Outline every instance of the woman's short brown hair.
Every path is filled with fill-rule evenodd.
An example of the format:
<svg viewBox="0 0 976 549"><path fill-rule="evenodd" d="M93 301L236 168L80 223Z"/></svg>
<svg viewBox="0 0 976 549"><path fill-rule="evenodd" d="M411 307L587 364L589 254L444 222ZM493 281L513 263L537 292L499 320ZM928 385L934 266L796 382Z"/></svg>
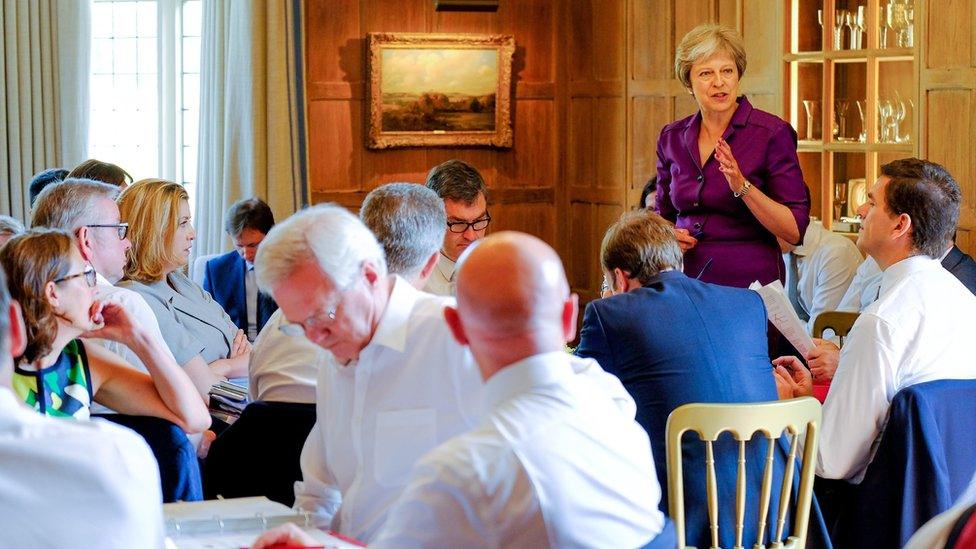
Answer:
<svg viewBox="0 0 976 549"><path fill-rule="evenodd" d="M20 303L26 328L27 344L24 354L17 359L18 363L32 363L49 353L58 331L57 317L45 294L48 283L68 275L71 265L71 251L76 246L74 238L68 233L59 229L36 228L16 236L0 249L0 263L7 274L7 282L11 297Z"/></svg>
<svg viewBox="0 0 976 549"><path fill-rule="evenodd" d="M705 60L719 52L727 53L733 60L737 68L739 78L743 77L747 64L745 49L742 39L738 32L727 26L711 23L696 26L686 34L676 48L674 67L676 78L687 88L691 88L690 72L693 64Z"/></svg>
<svg viewBox="0 0 976 549"><path fill-rule="evenodd" d="M132 182L133 178L129 173L119 166L114 164L93 159L89 159L76 166L65 178L74 178L89 179L106 183L121 187Z"/></svg>
<svg viewBox="0 0 976 549"><path fill-rule="evenodd" d="M155 282L165 277L167 266L180 263L182 258L176 257L172 250L172 243L179 221L179 208L181 200L189 200L189 195L181 184L160 179L143 179L126 188L119 197L118 205L122 219L129 223L128 237L132 245L128 252L124 274L125 278L145 283Z"/></svg>
<svg viewBox="0 0 976 549"><path fill-rule="evenodd" d="M681 270L683 257L670 224L659 215L649 210L637 210L624 213L619 220L608 229L601 244L601 263L605 272L612 272L617 267L644 285L648 285L653 277L665 270L674 269Z"/></svg>

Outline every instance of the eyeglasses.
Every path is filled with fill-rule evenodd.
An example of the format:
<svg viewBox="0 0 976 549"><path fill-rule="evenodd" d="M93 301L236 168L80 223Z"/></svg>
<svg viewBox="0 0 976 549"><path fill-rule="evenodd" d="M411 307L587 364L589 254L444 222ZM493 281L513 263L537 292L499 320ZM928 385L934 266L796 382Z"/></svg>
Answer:
<svg viewBox="0 0 976 549"><path fill-rule="evenodd" d="M97 274L94 268L89 265L83 272L69 275L56 279L52 282L57 283L64 282L75 278L84 276L87 286L91 288L95 287L97 283Z"/></svg>
<svg viewBox="0 0 976 549"><path fill-rule="evenodd" d="M119 223L117 224L94 224L86 225L86 227L95 228L115 228L117 231L120 240L124 240L126 237L128 231L129 225L128 223Z"/></svg>
<svg viewBox="0 0 976 549"><path fill-rule="evenodd" d="M280 331L288 336L295 337L299 337L303 336L309 331L325 328L333 323L337 316L337 311L342 298L341 291L335 302L331 307L326 307L314 313L301 322L296 323L288 322L283 323L278 327Z"/></svg>
<svg viewBox="0 0 976 549"><path fill-rule="evenodd" d="M450 231L454 233L464 233L470 228L476 231L480 231L486 229L491 220L491 216L486 213L484 218L478 219L472 222L458 221L453 221L447 222L447 226Z"/></svg>

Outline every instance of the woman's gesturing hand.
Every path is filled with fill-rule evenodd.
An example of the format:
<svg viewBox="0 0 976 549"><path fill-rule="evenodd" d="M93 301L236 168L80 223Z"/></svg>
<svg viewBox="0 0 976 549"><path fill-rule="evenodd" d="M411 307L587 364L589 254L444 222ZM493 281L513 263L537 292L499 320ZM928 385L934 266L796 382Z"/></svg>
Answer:
<svg viewBox="0 0 976 549"><path fill-rule="evenodd" d="M715 158L719 163L719 168L725 177L730 187L733 192L739 192L742 188L746 181L739 168L738 164L733 155L730 146L725 140L720 138L717 142L715 150Z"/></svg>

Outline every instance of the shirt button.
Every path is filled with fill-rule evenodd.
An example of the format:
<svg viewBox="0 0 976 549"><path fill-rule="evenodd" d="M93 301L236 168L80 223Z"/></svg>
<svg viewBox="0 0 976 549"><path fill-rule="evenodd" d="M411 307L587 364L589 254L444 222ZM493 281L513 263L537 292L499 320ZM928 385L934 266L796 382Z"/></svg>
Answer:
<svg viewBox="0 0 976 549"><path fill-rule="evenodd" d="M702 224L700 222L696 222L695 224L694 222L694 228L697 229L701 229Z"/></svg>
<svg viewBox="0 0 976 549"><path fill-rule="evenodd" d="M703 182L704 178L703 175L699 174L701 175L697 176L697 181L699 182Z"/></svg>
<svg viewBox="0 0 976 549"><path fill-rule="evenodd" d="M694 202L693 205L694 207L698 207L699 206L699 202Z"/></svg>

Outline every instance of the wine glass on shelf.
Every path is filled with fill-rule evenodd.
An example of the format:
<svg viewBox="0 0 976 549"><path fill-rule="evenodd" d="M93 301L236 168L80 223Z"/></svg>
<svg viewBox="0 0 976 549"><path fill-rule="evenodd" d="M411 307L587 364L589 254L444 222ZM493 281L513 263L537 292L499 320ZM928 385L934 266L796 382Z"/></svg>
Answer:
<svg viewBox="0 0 976 549"><path fill-rule="evenodd" d="M845 99L837 99L835 102L835 109L838 122L838 127L836 137L836 141L850 141L847 130L847 119L850 106L850 101Z"/></svg>
<svg viewBox="0 0 976 549"><path fill-rule="evenodd" d="M851 49L861 49L863 46L863 34L865 27L865 6L858 6L855 12L851 14Z"/></svg>
<svg viewBox="0 0 976 549"><path fill-rule="evenodd" d="M884 143L888 143L892 142L890 125L893 112L893 107L890 101L886 99L881 99L878 104L879 122L881 133L879 142Z"/></svg>
<svg viewBox="0 0 976 549"><path fill-rule="evenodd" d="M834 13L834 21L832 30L833 34L833 50L839 50L843 49L843 29L845 25L847 10L839 9Z"/></svg>
<svg viewBox="0 0 976 549"><path fill-rule="evenodd" d="M818 23L821 28L821 38L823 35L823 10L818 8L817 13L817 19ZM822 45L824 44L821 44L821 49L827 49ZM822 38L821 41L822 42Z"/></svg>
<svg viewBox="0 0 976 549"><path fill-rule="evenodd" d="M860 123L860 132L857 140L861 143L866 143L866 124L865 126L866 118L865 114L866 104L866 100L856 100L855 102L858 112Z"/></svg>
<svg viewBox="0 0 976 549"><path fill-rule="evenodd" d="M901 143L907 141L907 137L903 137L901 134L900 125L906 116L906 106L904 102L901 98L899 92L895 89L895 100L892 104L893 106L893 110L892 114L894 131L893 140L897 143Z"/></svg>
<svg viewBox="0 0 976 549"><path fill-rule="evenodd" d="M816 127L815 120L819 116L820 106L819 101L815 100L804 100L802 101L806 114L806 140L814 140L814 128Z"/></svg>

